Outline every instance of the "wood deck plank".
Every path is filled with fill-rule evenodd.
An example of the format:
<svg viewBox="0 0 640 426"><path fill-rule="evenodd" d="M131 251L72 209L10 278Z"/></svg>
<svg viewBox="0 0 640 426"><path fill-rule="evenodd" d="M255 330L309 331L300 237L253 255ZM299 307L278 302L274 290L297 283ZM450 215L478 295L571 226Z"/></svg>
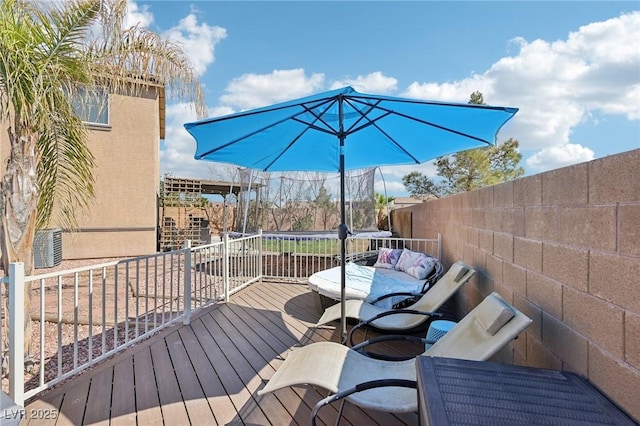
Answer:
<svg viewBox="0 0 640 426"><path fill-rule="evenodd" d="M227 316L229 321L241 329L242 333L248 340L265 359L272 369L264 369L260 376L264 379L269 379L284 360L284 355L291 347L277 339L270 333L274 330L266 328L259 316L249 315L238 306L230 304ZM306 389L298 387L293 387L277 391L276 396L299 423L305 424L310 417L313 406L322 396L313 389ZM331 414L328 410L319 417L321 423L334 424L337 416L337 411ZM301 399L304 404L298 404L296 398Z"/></svg>
<svg viewBox="0 0 640 426"><path fill-rule="evenodd" d="M108 425L109 423L112 389L113 369L107 369L92 377L86 404L83 424L100 425Z"/></svg>
<svg viewBox="0 0 640 426"><path fill-rule="evenodd" d="M134 374L135 386L135 407L138 424L143 425L163 425L163 416L160 404L155 376L151 354L151 349L147 346L133 355Z"/></svg>
<svg viewBox="0 0 640 426"><path fill-rule="evenodd" d="M114 365L113 380L113 390L111 406L111 425L113 426L124 425L122 426L136 424L136 404L134 374L133 357L128 357Z"/></svg>
<svg viewBox="0 0 640 426"><path fill-rule="evenodd" d="M205 324L225 355L233 360L233 369L245 385L247 390L251 396L251 401L247 401L252 405L258 401L255 401L256 392L262 383L255 370L247 360L244 354L235 345L234 340L238 340L239 336L229 337L219 323L221 316L216 314L215 318L210 316ZM275 398L261 399L259 406L271 424L279 425L284 424L291 424L293 419ZM238 411L242 414L242 409ZM221 310L226 307L222 306ZM250 356L254 354L246 354ZM253 413L252 409L249 413Z"/></svg>
<svg viewBox="0 0 640 426"><path fill-rule="evenodd" d="M303 303L298 306L298 301L304 301L305 299L294 297L295 303L287 300L286 285L279 284L274 292L269 292L269 298L266 291L263 295L262 301L270 300L276 305L273 307L283 310L287 310L292 314L294 318L305 318L303 314L308 312L307 309L311 308L315 310L315 306ZM346 404L344 412L344 417L360 424L364 421L373 421L361 418L360 413L360 409L349 404ZM382 344L377 349L385 353L400 355L404 355L407 350L415 351L415 345L409 345L405 348L398 349L392 344ZM399 420L394 415L387 413L379 413L376 417L383 420L383 424ZM355 335L364 340L364 331ZM312 313L308 316L312 318L317 315ZM290 291L287 295L291 296ZM317 314L318 319L321 315ZM253 303L259 303L257 300ZM327 411L327 408L322 409ZM374 335L378 333L373 332Z"/></svg>
<svg viewBox="0 0 640 426"><path fill-rule="evenodd" d="M336 328L326 327L318 328L308 327L295 318L291 315L287 315L287 332L295 337L295 342L291 346L303 346L313 342L329 340L330 341L340 341L339 332ZM265 293L258 293L254 294L248 294L245 303L266 307L273 311L273 315L281 311L282 307L281 301L275 300L269 295ZM298 315L294 311L292 315Z"/></svg>
<svg viewBox="0 0 640 426"><path fill-rule="evenodd" d="M58 424L80 425L110 421L114 425L191 425L210 424L283 425L308 424L312 406L326 394L309 386L289 387L258 398L257 392L282 364L291 348L317 341L340 341L338 323L316 329L312 327L320 316L312 295L305 284L258 282L234 294L229 303L220 303L195 313L189 326L178 324L163 331L48 392L28 403L26 410L44 407L60 409ZM347 403L341 425L389 425L418 424L417 413L395 415L364 410ZM318 420L320 424L335 424L338 404L322 409ZM22 424L52 424L27 418ZM110 414L101 404L111 401ZM388 345L390 351L401 351L395 346Z"/></svg>
<svg viewBox="0 0 640 426"><path fill-rule="evenodd" d="M189 418L190 424L212 424L215 420L212 412L190 360L179 333L170 333L165 339L172 360L180 391L186 407Z"/></svg>
<svg viewBox="0 0 640 426"><path fill-rule="evenodd" d="M349 422L355 425L364 424L379 424L374 421L364 412L361 409L344 411L348 415L344 415L341 423ZM335 404L333 411L329 408L324 408L319 414L319 418L323 420L328 420L327 417L335 417L339 408L339 404ZM282 319L292 326L288 329L291 331L298 328L299 321L294 318L287 315L282 315ZM317 393L312 396L310 394L306 401L312 408L319 400L326 396L319 393ZM253 300L253 304L260 304L267 309L269 302L265 293L260 300ZM271 306L278 311L266 310L269 312L281 312L281 306L271 305ZM306 333L298 333L298 339L304 339ZM271 299L272 302L277 303L277 299ZM334 421L327 421L329 423L333 425Z"/></svg>
<svg viewBox="0 0 640 426"><path fill-rule="evenodd" d="M83 377L65 392L61 406L60 415L55 425L76 425L83 424L83 420L85 408L89 391L90 381L90 377Z"/></svg>
<svg viewBox="0 0 640 426"><path fill-rule="evenodd" d="M243 303L247 305L256 306L265 311L264 316L271 322L276 325L281 324L285 316L286 318L286 327L282 328L295 339L296 344L304 344L307 342L301 341L309 332L309 325L303 323L290 315L283 315L284 310L281 302L270 293L266 291L262 292L248 292L240 297L237 303Z"/></svg>
<svg viewBox="0 0 640 426"><path fill-rule="evenodd" d="M252 423L258 425L265 425L269 424L268 419L260 409L243 382L234 369L233 364L219 346L214 334L211 333L205 322L209 323L212 318L208 315L203 315L199 320L192 323L192 327L217 374L227 393L230 397L237 412L236 416L232 422L239 422ZM241 419L242 416L246 417Z"/></svg>
<svg viewBox="0 0 640 426"><path fill-rule="evenodd" d="M185 327L179 330L180 335L185 344L189 357L192 361L194 371L201 385L215 417L216 423L221 425L225 425L232 421L236 416L237 412L231 400L204 351L199 340L199 336L195 335L191 327Z"/></svg>
<svg viewBox="0 0 640 426"><path fill-rule="evenodd" d="M217 316L218 322L228 335L239 335L233 341L245 358L254 369L261 381L270 379L282 361L278 362L279 353L275 351L263 341L261 337L245 323L242 318L248 315L238 316L231 308L227 307L228 308L219 310L223 315ZM283 389L283 392L277 396L282 405L298 424L304 424L311 414L311 410L308 406L304 404L298 396L291 388ZM270 330L262 327L261 331L263 336L271 337ZM258 388L262 388L262 383L260 383Z"/></svg>
<svg viewBox="0 0 640 426"><path fill-rule="evenodd" d="M150 346L157 386L164 422L169 421L177 425L185 425L189 424L189 420L172 363L167 349L165 340L163 339L158 341Z"/></svg>
<svg viewBox="0 0 640 426"><path fill-rule="evenodd" d="M64 395L64 393L58 392L51 392L28 406L25 410L25 418L22 420L21 425L40 426L50 425L53 421L57 420L60 415L60 409Z"/></svg>

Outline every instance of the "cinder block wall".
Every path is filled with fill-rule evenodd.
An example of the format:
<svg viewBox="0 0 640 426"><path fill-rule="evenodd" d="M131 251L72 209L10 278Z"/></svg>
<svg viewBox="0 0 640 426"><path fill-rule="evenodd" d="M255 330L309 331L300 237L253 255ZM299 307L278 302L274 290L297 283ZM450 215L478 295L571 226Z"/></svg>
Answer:
<svg viewBox="0 0 640 426"><path fill-rule="evenodd" d="M493 360L544 368L573 371L585 377L634 418L640 420L640 149L501 184L405 208L412 212L412 236L418 238L432 238L440 232L443 236L443 259L446 266L460 259L474 266L480 273L456 295L460 314L466 313L495 290L534 320L528 330Z"/></svg>

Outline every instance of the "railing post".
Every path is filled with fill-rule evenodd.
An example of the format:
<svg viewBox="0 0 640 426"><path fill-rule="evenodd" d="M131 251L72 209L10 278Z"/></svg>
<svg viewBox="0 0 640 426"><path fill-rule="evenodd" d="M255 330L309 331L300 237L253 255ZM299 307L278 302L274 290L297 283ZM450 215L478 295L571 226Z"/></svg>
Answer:
<svg viewBox="0 0 640 426"><path fill-rule="evenodd" d="M12 400L20 406L24 406L24 363L25 317L24 306L25 296L24 292L25 286L24 263L20 262L16 262L9 265L9 332L9 394Z"/></svg>
<svg viewBox="0 0 640 426"><path fill-rule="evenodd" d="M259 281L262 281L263 273L263 254L262 233L263 233L262 229L258 229L258 273Z"/></svg>
<svg viewBox="0 0 640 426"><path fill-rule="evenodd" d="M298 278L298 238L294 239L293 250L293 278L296 279Z"/></svg>
<svg viewBox="0 0 640 426"><path fill-rule="evenodd" d="M192 262L191 241L187 240L185 243L185 248L184 252L185 260L185 270L184 283L185 287L184 298L184 305L185 317L183 321L184 325L189 325L190 323L191 306L192 280Z"/></svg>
<svg viewBox="0 0 640 426"><path fill-rule="evenodd" d="M224 301L227 302L229 301L229 258L230 254L229 243L230 245L228 234L225 233L223 236L223 287Z"/></svg>
<svg viewBox="0 0 640 426"><path fill-rule="evenodd" d="M441 263L443 261L442 256L442 250L443 252L442 243L442 234L440 233L439 232L437 237L438 243L438 259Z"/></svg>

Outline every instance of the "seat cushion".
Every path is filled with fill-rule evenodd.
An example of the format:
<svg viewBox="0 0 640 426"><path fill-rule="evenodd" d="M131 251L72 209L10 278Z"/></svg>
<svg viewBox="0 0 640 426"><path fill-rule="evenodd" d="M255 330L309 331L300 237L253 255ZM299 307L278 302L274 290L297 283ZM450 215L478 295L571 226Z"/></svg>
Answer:
<svg viewBox="0 0 640 426"><path fill-rule="evenodd" d="M388 269L393 269L396 265L403 251L402 249L380 248L379 250L377 259L373 267Z"/></svg>
<svg viewBox="0 0 640 426"><path fill-rule="evenodd" d="M434 258L424 253L416 252L408 249L404 249L396 265L395 269L406 273L417 279L425 279L431 272L435 266L437 260Z"/></svg>

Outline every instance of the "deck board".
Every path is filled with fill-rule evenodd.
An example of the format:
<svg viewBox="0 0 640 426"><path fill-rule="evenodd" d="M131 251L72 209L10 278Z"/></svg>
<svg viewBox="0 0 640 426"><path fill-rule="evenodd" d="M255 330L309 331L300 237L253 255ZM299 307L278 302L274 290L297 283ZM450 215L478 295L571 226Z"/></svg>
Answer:
<svg viewBox="0 0 640 426"><path fill-rule="evenodd" d="M136 424L136 414L134 402L136 398L135 394L135 390L133 357L128 357L114 365L113 372L113 382L111 408L110 418L112 426Z"/></svg>
<svg viewBox="0 0 640 426"><path fill-rule="evenodd" d="M231 400L227 394L214 369L208 359L197 337L194 333L192 327L185 327L179 330L180 335L185 344L186 349L193 366L194 372L198 378L201 387L208 401L209 405L212 409L216 424L224 425L232 421L236 415L236 411Z"/></svg>
<svg viewBox="0 0 640 426"><path fill-rule="evenodd" d="M26 412L40 408L54 408L59 410L58 425L104 424L119 425L194 425L210 424L227 425L307 425L313 405L325 396L327 392L308 386L289 387L260 397L257 392L282 364L291 349L314 342L329 340L340 341L340 331L337 323L317 328L312 327L320 316L312 295L304 284L263 282L254 284L233 295L229 303L219 303L193 315L190 325L177 324L134 346L80 375L29 401ZM419 423L417 414L395 415L364 410L346 403L341 425L411 425ZM334 425L340 405L334 404L320 411L318 424ZM392 353L406 353L406 347L385 343L383 350ZM48 425L56 422L27 418L22 425ZM357 336L363 339L363 331Z"/></svg>
<svg viewBox="0 0 640 426"><path fill-rule="evenodd" d="M165 422L170 420L176 424L190 424L186 410L175 373L174 367L171 361L165 340L164 339L156 342L150 346L152 359L163 417Z"/></svg>
<svg viewBox="0 0 640 426"><path fill-rule="evenodd" d="M167 344L182 397L184 401L188 416L191 424L211 424L215 421L212 410L206 399L200 383L196 375L185 347L186 343L181 338L179 333L173 333L167 336L165 340ZM197 342L192 343L197 344Z"/></svg>
<svg viewBox="0 0 640 426"><path fill-rule="evenodd" d="M136 413L138 424L151 425L161 425L164 423L157 387L156 379L154 373L150 347L146 347L133 354L134 372L133 377L135 381L135 401L130 401L131 404L130 409Z"/></svg>
<svg viewBox="0 0 640 426"><path fill-rule="evenodd" d="M92 378L87 399L83 424L100 425L109 425L109 415L112 393L112 387L113 369L105 369Z"/></svg>
<svg viewBox="0 0 640 426"><path fill-rule="evenodd" d="M65 392L60 409L60 415L55 425L74 425L83 424L84 413L88 397L90 382L87 378L83 378L79 380Z"/></svg>

